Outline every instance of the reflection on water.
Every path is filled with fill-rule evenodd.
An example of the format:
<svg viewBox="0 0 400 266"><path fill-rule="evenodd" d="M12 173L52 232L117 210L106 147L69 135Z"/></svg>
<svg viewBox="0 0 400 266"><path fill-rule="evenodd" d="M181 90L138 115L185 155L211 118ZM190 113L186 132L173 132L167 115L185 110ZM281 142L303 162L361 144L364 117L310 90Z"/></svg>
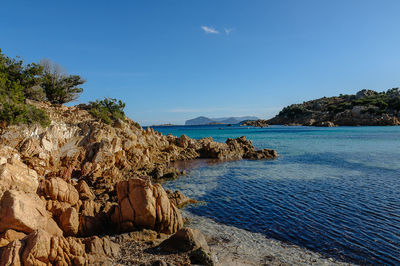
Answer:
<svg viewBox="0 0 400 266"><path fill-rule="evenodd" d="M282 157L271 161L238 161L206 166L194 169L186 176L166 184L168 188L179 189L190 196L207 204L190 206L187 210L192 214L209 218L221 223L243 229L314 250L324 254L348 261L365 264L400 264L400 127L369 127L321 129L294 127L275 127L260 129L232 128L224 130L219 130L212 127L162 129L161 131L178 135L185 133L192 137L213 136L217 141L222 141L229 137L247 136L259 148L275 148Z"/></svg>
<svg viewBox="0 0 400 266"><path fill-rule="evenodd" d="M191 170L207 166L211 166L221 164L226 161L219 159L193 159L195 160L177 161L169 163L169 166L175 167L182 171L183 170Z"/></svg>

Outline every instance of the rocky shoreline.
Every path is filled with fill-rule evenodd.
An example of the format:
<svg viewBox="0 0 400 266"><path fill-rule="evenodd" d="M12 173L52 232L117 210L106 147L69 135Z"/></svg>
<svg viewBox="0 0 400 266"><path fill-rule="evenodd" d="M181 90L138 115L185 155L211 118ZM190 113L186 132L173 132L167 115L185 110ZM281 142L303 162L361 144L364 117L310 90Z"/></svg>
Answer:
<svg viewBox="0 0 400 266"><path fill-rule="evenodd" d="M244 121L240 123L240 126L250 126L263 128L264 127L268 127L269 125L267 120L257 119L259 120L254 120Z"/></svg>
<svg viewBox="0 0 400 266"><path fill-rule="evenodd" d="M158 182L164 179L177 177L185 172L173 166L172 162L205 158L221 160L258 159L273 159L279 155L271 149L255 150L251 142L244 137L228 140L224 143L215 142L210 138L195 140L184 135L178 138L171 135L165 136L149 128L144 130L131 120L115 120L111 126L93 117L83 106L70 107L33 101L29 103L45 111L52 123L47 128L37 125L1 126L0 134L0 265L73 265L129 263L126 252L132 252L132 264L157 265L168 265L167 261L176 265L187 265L191 263L213 264L209 248L198 231L184 227L184 220L178 208L193 201L176 192L166 192ZM143 245L140 239L147 239Z"/></svg>

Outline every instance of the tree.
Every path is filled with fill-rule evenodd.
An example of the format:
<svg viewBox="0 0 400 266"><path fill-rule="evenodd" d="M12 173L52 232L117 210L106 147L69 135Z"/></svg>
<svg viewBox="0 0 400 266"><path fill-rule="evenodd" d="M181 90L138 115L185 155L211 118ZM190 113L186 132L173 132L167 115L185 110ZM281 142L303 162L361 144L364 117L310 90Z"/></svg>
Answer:
<svg viewBox="0 0 400 266"><path fill-rule="evenodd" d="M32 99L33 96L32 91L40 92L41 88L37 85L41 83L40 73L41 75L42 67L36 64L32 64L24 65L22 60L10 58L2 54L0 49L0 122L5 125L12 124L24 123L26 124L39 123L43 126L46 126L50 124L50 120L44 111L39 109L32 105L25 103L26 98Z"/></svg>
<svg viewBox="0 0 400 266"><path fill-rule="evenodd" d="M43 68L42 83L41 85L46 95L48 101L54 104L62 104L76 100L83 91L83 89L78 87L86 82L78 75L71 75L67 74L63 68L58 64L51 61L47 59L41 59L40 64Z"/></svg>

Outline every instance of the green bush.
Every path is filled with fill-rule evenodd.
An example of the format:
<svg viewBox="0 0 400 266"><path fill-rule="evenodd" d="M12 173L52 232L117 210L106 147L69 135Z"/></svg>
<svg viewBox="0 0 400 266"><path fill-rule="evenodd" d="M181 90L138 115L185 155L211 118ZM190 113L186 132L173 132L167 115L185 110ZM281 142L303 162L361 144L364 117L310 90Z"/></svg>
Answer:
<svg viewBox="0 0 400 266"><path fill-rule="evenodd" d="M94 117L103 121L104 123L109 124L118 119L125 120L125 115L123 110L125 107L125 103L124 103L120 100L115 99L111 98L106 98L103 100L97 100L94 102L89 102L89 113L93 115Z"/></svg>
<svg viewBox="0 0 400 266"><path fill-rule="evenodd" d="M24 66L22 60L12 59L2 54L0 49L0 121L6 124L6 125L23 123L28 124L32 124L37 123L47 127L50 123L50 121L44 111L25 103L25 99L34 95L26 93L32 88L38 85L40 81L39 75L41 71L41 67L35 64L32 64Z"/></svg>
<svg viewBox="0 0 400 266"><path fill-rule="evenodd" d="M43 110L39 109L32 105L27 104L23 104L12 102L0 102L0 121L4 121L7 125L20 124L39 124L44 127L50 126L50 120L47 115Z"/></svg>
<svg viewBox="0 0 400 266"><path fill-rule="evenodd" d="M284 115L288 117L289 118L294 118L297 116L310 114L310 111L304 107L304 104L295 104L284 108L282 110L279 114L280 115Z"/></svg>

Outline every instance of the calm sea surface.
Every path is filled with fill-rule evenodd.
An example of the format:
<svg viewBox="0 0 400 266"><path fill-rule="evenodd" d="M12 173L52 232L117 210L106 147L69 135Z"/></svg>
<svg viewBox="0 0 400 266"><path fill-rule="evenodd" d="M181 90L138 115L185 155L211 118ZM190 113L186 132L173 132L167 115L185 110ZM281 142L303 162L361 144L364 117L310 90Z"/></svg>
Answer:
<svg viewBox="0 0 400 266"><path fill-rule="evenodd" d="M212 136L216 141L224 141L230 137L247 136L257 148L275 148L281 156L277 160L263 161L235 161L193 169L187 176L164 184L167 188L178 189L189 196L206 203L192 206L186 210L196 215L205 216L221 223L264 234L268 237L294 244L343 260L363 264L400 264L400 127L348 127L328 128L272 126L264 129L219 126L155 127L160 133L178 135L185 134L193 138Z"/></svg>

